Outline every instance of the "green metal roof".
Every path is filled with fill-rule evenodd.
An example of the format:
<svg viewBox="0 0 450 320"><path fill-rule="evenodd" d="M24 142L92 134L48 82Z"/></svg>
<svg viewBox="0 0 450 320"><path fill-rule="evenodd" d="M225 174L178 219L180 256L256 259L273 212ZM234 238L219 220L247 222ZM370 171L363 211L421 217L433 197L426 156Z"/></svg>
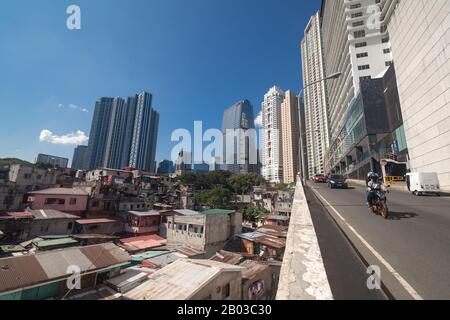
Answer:
<svg viewBox="0 0 450 320"><path fill-rule="evenodd" d="M142 261L158 256L168 253L168 251L149 251L141 254L134 255L130 256L132 257L132 261Z"/></svg>
<svg viewBox="0 0 450 320"><path fill-rule="evenodd" d="M19 245L2 245L4 246L0 246L0 252L9 253L20 252L25 251L27 250L23 247Z"/></svg>
<svg viewBox="0 0 450 320"><path fill-rule="evenodd" d="M36 242L35 241L35 245L41 248L56 246L68 245L73 244L77 244L78 242L79 241L72 239L74 238L62 238L60 239L44 240Z"/></svg>
<svg viewBox="0 0 450 320"><path fill-rule="evenodd" d="M231 210L217 209L212 209L205 211L199 213L202 215L226 215L231 214L235 212L235 210Z"/></svg>

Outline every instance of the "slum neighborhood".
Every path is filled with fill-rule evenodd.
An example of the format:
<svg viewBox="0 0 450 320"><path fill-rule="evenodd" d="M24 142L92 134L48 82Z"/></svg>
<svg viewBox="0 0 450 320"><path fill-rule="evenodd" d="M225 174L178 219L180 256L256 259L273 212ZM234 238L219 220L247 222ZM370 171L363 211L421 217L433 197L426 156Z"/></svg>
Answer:
<svg viewBox="0 0 450 320"><path fill-rule="evenodd" d="M37 300L54 299L99 300L254 300L273 299L276 293L281 264L283 258L292 204L292 191L277 191L269 185L257 186L235 201L262 207L269 213L253 221L246 221L241 210L199 207L195 203L195 188L181 184L173 175L155 175L131 168L120 170L102 168L90 171L67 169L41 169L24 165L11 165L0 168L0 300Z"/></svg>

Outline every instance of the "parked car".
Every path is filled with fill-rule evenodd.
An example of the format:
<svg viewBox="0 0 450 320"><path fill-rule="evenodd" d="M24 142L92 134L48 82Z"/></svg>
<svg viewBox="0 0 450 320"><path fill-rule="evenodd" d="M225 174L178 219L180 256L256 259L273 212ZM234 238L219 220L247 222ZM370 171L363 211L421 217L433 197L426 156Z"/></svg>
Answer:
<svg viewBox="0 0 450 320"><path fill-rule="evenodd" d="M316 174L313 179L314 182L317 183L326 183L327 181L327 179L325 175L321 174Z"/></svg>
<svg viewBox="0 0 450 320"><path fill-rule="evenodd" d="M435 173L408 173L406 176L406 180L409 191L414 195L419 196L425 194L434 194L440 197L440 188L438 175Z"/></svg>
<svg viewBox="0 0 450 320"><path fill-rule="evenodd" d="M346 189L348 188L348 184L345 177L341 175L331 175L329 179L328 180L328 186L333 189L334 188L342 188Z"/></svg>

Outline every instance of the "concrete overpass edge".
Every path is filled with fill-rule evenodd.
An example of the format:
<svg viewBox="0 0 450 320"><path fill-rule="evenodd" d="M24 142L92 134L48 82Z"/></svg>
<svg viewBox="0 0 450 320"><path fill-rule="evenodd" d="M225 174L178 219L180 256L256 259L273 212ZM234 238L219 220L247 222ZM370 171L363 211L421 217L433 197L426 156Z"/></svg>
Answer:
<svg viewBox="0 0 450 320"><path fill-rule="evenodd" d="M317 236L312 220L304 188L299 177L297 184L293 203L290 223L284 257L280 275L277 295L276 300L334 300L328 278L326 272Z"/></svg>

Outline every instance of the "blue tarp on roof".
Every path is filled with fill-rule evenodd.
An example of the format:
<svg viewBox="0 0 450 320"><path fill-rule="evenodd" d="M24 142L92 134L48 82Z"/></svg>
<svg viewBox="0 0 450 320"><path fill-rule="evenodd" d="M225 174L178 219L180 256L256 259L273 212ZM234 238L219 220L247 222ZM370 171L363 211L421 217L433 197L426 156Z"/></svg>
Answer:
<svg viewBox="0 0 450 320"><path fill-rule="evenodd" d="M248 233L244 233L237 236L239 237L248 240L252 240L259 237L264 236L264 234L259 232L252 232Z"/></svg>

